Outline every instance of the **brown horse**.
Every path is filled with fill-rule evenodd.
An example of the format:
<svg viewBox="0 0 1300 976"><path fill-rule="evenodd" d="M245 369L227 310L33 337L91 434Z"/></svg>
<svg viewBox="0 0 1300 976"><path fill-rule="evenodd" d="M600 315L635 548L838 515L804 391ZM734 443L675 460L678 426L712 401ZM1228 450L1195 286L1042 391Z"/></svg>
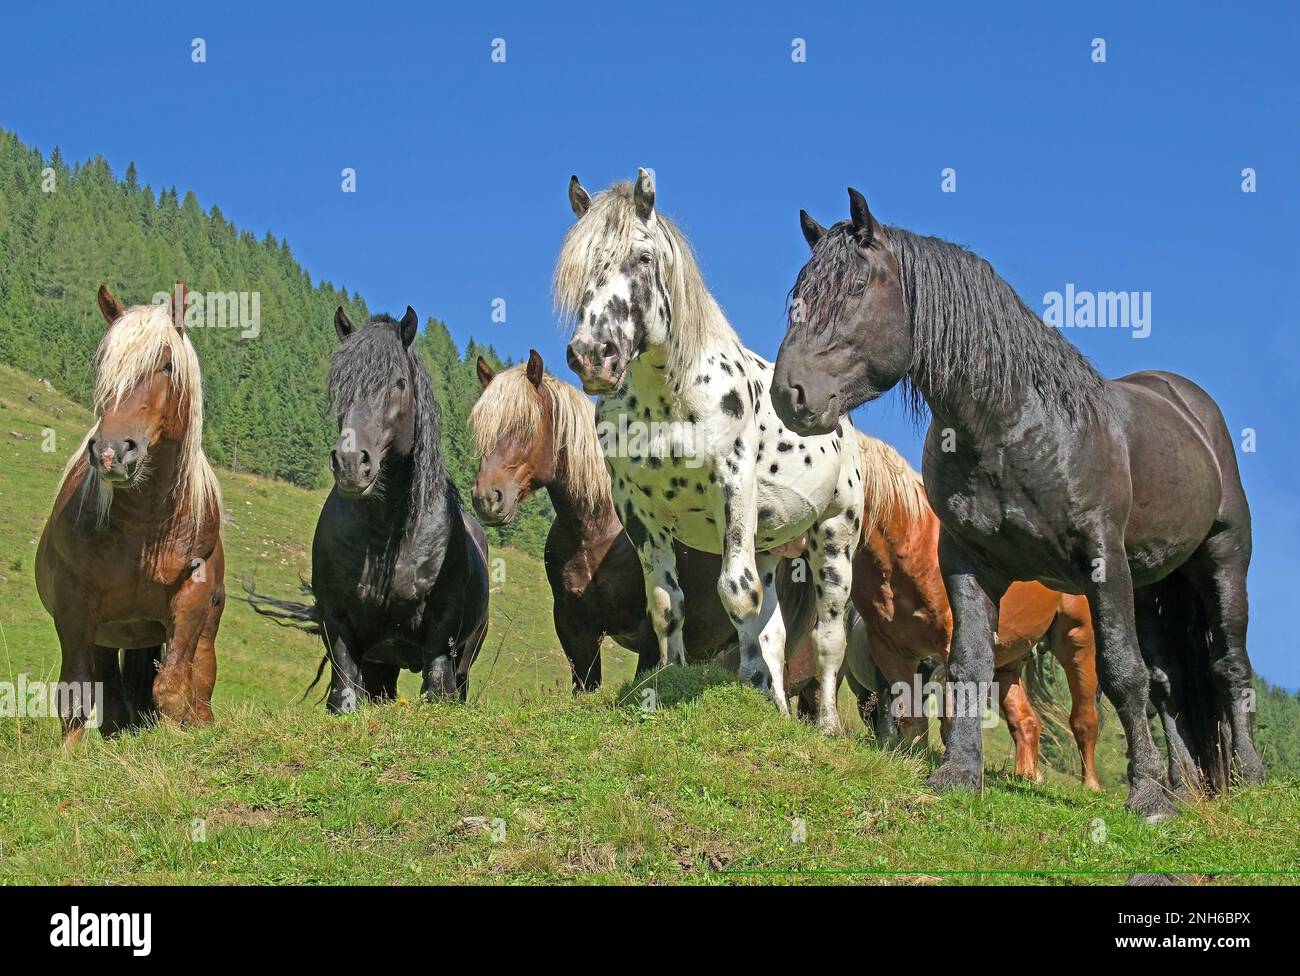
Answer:
<svg viewBox="0 0 1300 976"><path fill-rule="evenodd" d="M65 744L79 741L93 712L104 735L111 736L149 721L156 709L176 721L197 724L212 720L211 699L216 677L215 640L225 600L219 488L202 450L202 390L198 362L184 326L185 290L179 283L171 304L124 307L101 284L98 303L109 326L97 350L94 406L99 419L67 464L36 555L36 583L42 602L54 619L62 653L60 708Z"/></svg>
<svg viewBox="0 0 1300 976"><path fill-rule="evenodd" d="M601 682L600 645L605 635L638 655L638 672L659 666L658 640L647 616L642 566L614 508L610 482L597 433L592 403L581 391L545 372L540 355L533 349L526 364L496 372L480 357L476 368L483 391L468 419L481 462L473 491L473 505L483 523L499 525L513 521L520 503L537 490L547 489L556 513L545 547L545 563L552 594L555 631L572 667L574 692L594 690ZM676 546L677 563L686 609L682 637L690 661L711 660L736 642L735 628L716 595L721 556ZM795 584L784 560L777 578L778 597L787 621L787 648L806 635L811 623L810 600L801 598L812 588Z"/></svg>
<svg viewBox="0 0 1300 976"><path fill-rule="evenodd" d="M913 685L914 676L927 656L945 664L952 633L952 616L938 562L939 522L927 502L921 478L892 447L859 432L866 499L862 541L853 563L852 599L866 629L866 641L850 641L846 669L851 677L862 664L852 659L868 652L891 688ZM1095 648L1086 598L1058 593L1036 583L1012 583L1001 603L995 651L995 678L1001 706L1016 748L1015 774L1037 780L1041 721L1026 693L1021 673L1027 657L1037 644L1045 640L1063 666L1072 696L1070 723L1082 760L1082 784L1099 791L1095 765L1097 730ZM801 710L811 707L802 697L811 694L812 661L801 653L792 658L787 669L793 687L801 688ZM918 709L898 719L899 732L905 741L925 740L928 722Z"/></svg>

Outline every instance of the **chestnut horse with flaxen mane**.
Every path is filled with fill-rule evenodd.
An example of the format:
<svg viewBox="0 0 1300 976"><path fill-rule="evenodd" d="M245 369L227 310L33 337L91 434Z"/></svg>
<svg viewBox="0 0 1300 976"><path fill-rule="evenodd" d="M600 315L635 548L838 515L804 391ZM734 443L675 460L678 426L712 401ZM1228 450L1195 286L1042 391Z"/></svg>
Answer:
<svg viewBox="0 0 1300 976"><path fill-rule="evenodd" d="M36 555L36 582L41 601L54 618L62 653L60 709L65 743L80 739L92 714L106 737L139 726L159 712L175 720L196 725L212 720L211 700L216 677L215 640L225 601L219 488L202 450L202 390L198 362L184 326L185 288L178 284L172 304L122 306L102 284L97 299L108 327L95 356L94 406L99 419L67 464Z"/></svg>

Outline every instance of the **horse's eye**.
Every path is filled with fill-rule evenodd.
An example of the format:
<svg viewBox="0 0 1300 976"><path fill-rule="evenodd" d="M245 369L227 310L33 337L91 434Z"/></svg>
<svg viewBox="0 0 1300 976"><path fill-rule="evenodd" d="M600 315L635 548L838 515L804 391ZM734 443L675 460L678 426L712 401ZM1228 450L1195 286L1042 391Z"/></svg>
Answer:
<svg viewBox="0 0 1300 976"><path fill-rule="evenodd" d="M396 382L396 386L398 390L404 391L406 388L406 380L403 378L399 378Z"/></svg>
<svg viewBox="0 0 1300 976"><path fill-rule="evenodd" d="M651 252L647 250L642 252L639 257L640 263L646 265L650 264L653 260L653 256Z"/></svg>
<svg viewBox="0 0 1300 976"><path fill-rule="evenodd" d="M169 362L164 363L162 367L163 372L169 375L173 373L173 365L171 361L167 361Z"/></svg>
<svg viewBox="0 0 1300 976"><path fill-rule="evenodd" d="M859 295L865 290L867 282L862 278L856 278L853 282L850 289L850 294L855 295Z"/></svg>

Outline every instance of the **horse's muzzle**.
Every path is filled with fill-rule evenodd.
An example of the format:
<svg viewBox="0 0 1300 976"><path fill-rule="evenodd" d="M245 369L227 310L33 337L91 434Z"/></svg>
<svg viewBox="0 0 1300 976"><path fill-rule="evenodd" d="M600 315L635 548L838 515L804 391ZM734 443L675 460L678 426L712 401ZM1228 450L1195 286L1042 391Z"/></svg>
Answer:
<svg viewBox="0 0 1300 976"><path fill-rule="evenodd" d="M628 362L615 343L607 341L600 343L576 337L568 346L566 354L568 364L580 378L584 390L590 394L603 395L616 391L621 385Z"/></svg>
<svg viewBox="0 0 1300 976"><path fill-rule="evenodd" d="M106 438L92 438L87 445L87 464L102 480L111 485L128 484L136 475L144 458L144 453L136 440L129 438L112 439Z"/></svg>
<svg viewBox="0 0 1300 976"><path fill-rule="evenodd" d="M808 436L828 433L836 428L839 421L838 394L832 394L818 405L810 401L815 398L803 384L778 368L773 380L771 393L773 408L782 422L796 434Z"/></svg>

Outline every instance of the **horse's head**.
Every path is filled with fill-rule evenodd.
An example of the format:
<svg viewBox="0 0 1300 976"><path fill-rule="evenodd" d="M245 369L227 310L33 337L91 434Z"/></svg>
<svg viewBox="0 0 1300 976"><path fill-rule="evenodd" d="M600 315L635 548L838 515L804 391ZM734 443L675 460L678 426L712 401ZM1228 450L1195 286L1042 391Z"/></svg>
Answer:
<svg viewBox="0 0 1300 976"><path fill-rule="evenodd" d="M912 327L900 279L898 262L890 249L887 230L874 220L861 193L849 188L851 218L826 230L805 212L800 211L801 227L812 252L793 287L788 326L775 366L772 397L776 413L787 426L801 434L825 433L835 428L840 416L859 404L874 399L894 386L908 373L912 358Z"/></svg>
<svg viewBox="0 0 1300 976"><path fill-rule="evenodd" d="M99 307L109 327L97 350L95 400L99 420L86 441L87 466L108 486L131 485L145 472L152 454L164 444L180 445L192 420L191 404L197 382L197 365L184 328L185 288L178 284L172 304L136 306L127 310L102 283L98 293Z"/></svg>
<svg viewBox="0 0 1300 976"><path fill-rule="evenodd" d="M569 202L578 220L567 236L557 265L556 292L560 305L575 318L575 329L567 351L567 360L588 393L607 394L621 387L630 362L644 351L666 343L675 273L674 236L655 210L654 176L640 168L635 185L617 184L593 200L574 175L569 182Z"/></svg>
<svg viewBox="0 0 1300 976"><path fill-rule="evenodd" d="M330 466L338 491L345 497L358 498L370 495L378 482L385 458L411 456L415 440L415 366L408 351L418 331L418 316L409 305L400 323L385 315L372 318L362 330L356 330L341 306L336 310L335 327L341 343L332 356L329 383L331 400L340 432L330 455Z"/></svg>
<svg viewBox="0 0 1300 976"><path fill-rule="evenodd" d="M469 425L480 455L479 469L472 492L474 509L484 523L498 525L511 522L515 517L519 504L536 490L551 483L555 476L556 460L553 401L543 390L543 362L536 350L532 350L521 377L519 368L503 371L499 376L481 356L477 363L477 374L483 391L470 414Z"/></svg>

